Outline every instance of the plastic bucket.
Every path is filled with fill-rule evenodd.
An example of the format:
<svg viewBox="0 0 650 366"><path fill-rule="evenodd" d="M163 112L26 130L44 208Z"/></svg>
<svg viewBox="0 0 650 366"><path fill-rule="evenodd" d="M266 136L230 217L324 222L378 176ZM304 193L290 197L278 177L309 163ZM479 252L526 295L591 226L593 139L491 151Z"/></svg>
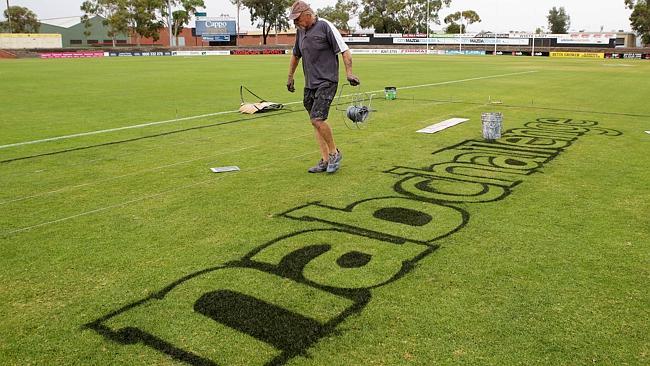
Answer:
<svg viewBox="0 0 650 366"><path fill-rule="evenodd" d="M389 86L384 88L385 94L385 99L388 100L392 100L396 99L397 93L397 91L396 87L393 87Z"/></svg>
<svg viewBox="0 0 650 366"><path fill-rule="evenodd" d="M493 140L497 139L501 137L501 133L503 117L502 113L498 112L496 113L482 113L481 116L483 137L488 140Z"/></svg>

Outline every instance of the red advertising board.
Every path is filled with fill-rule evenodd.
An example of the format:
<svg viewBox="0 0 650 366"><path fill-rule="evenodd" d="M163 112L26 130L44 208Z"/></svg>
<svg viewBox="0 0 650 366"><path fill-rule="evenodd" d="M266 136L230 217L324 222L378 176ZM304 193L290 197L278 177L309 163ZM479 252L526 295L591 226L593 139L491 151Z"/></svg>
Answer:
<svg viewBox="0 0 650 366"><path fill-rule="evenodd" d="M281 49L266 49L262 50L258 49L249 49L245 50L231 50L231 55L276 55L285 54L285 50Z"/></svg>
<svg viewBox="0 0 650 366"><path fill-rule="evenodd" d="M104 57L104 51L89 51L87 52L63 52L45 53L41 53L40 56L41 59L60 58L89 58Z"/></svg>

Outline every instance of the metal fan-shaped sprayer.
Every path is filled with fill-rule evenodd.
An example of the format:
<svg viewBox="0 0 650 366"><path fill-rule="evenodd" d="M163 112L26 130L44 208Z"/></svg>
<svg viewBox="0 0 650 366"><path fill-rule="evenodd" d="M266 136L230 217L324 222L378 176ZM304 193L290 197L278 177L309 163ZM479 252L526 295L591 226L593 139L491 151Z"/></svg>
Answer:
<svg viewBox="0 0 650 366"><path fill-rule="evenodd" d="M344 84L341 88L337 103L337 110L345 112L345 116L350 120L355 127L359 129L367 123L371 113L376 110L371 109L371 105L374 94L368 94L359 91L359 86L356 91L348 96L351 98L351 104L344 110L339 109L338 106L341 105L341 99L343 96L343 90L347 84ZM345 120L344 122L348 128L351 128ZM364 101L368 101L368 105L363 104Z"/></svg>

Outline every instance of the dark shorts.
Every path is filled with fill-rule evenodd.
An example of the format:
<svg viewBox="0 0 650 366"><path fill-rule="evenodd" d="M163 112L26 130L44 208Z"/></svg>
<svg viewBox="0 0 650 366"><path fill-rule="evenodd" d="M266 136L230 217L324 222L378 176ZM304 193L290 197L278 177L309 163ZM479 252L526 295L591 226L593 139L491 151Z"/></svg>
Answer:
<svg viewBox="0 0 650 366"><path fill-rule="evenodd" d="M326 83L315 89L304 88L304 96L303 103L310 116L311 119L326 120L328 117L330 106L336 94L338 83Z"/></svg>

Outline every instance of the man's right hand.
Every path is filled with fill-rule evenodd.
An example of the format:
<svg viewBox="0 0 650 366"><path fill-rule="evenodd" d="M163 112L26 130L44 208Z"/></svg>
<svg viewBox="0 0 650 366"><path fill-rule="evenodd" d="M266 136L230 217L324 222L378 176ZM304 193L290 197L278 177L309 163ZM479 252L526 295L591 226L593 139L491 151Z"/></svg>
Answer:
<svg viewBox="0 0 650 366"><path fill-rule="evenodd" d="M347 75L347 81L349 82L351 86L356 86L360 85L360 81L359 78L352 74L348 74L350 75Z"/></svg>
<svg viewBox="0 0 650 366"><path fill-rule="evenodd" d="M294 92L295 92L294 80L293 76L289 76L287 82L286 86L288 91L293 93Z"/></svg>

